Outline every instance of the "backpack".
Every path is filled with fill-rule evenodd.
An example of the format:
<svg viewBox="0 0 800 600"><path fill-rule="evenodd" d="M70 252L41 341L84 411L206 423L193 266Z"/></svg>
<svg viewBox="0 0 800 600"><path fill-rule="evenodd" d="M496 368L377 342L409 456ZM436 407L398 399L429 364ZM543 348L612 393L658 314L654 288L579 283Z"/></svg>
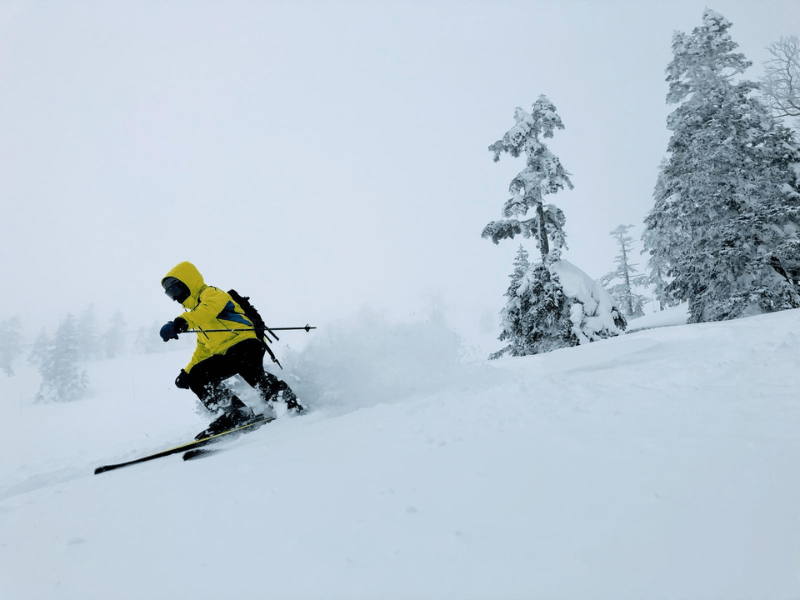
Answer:
<svg viewBox="0 0 800 600"><path fill-rule="evenodd" d="M282 369L282 366L275 356L269 346L270 339L266 332L269 332L277 340L277 336L269 330L260 314L257 310L250 302L250 297L242 296L236 291L232 289L227 292L231 297L242 309L245 315L252 323L256 334L259 340L263 342L272 360Z"/></svg>

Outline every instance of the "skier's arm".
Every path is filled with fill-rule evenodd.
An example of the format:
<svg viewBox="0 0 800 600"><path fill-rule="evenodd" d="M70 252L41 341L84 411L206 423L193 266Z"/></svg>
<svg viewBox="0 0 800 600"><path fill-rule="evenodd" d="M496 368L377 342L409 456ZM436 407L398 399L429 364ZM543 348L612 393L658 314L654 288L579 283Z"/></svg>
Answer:
<svg viewBox="0 0 800 600"><path fill-rule="evenodd" d="M186 321L190 329L196 329L200 330L213 328L217 317L224 308L229 300L229 296L224 292L214 287L207 287L200 294L198 305L192 310L185 313L179 317ZM212 355L202 339L198 337L196 348L191 360L185 369L188 374L194 366ZM201 332L198 336L207 335Z"/></svg>
<svg viewBox="0 0 800 600"><path fill-rule="evenodd" d="M222 312L230 298L225 292L213 287L207 287L201 292L198 305L192 310L182 314L180 318L184 319L188 324L190 329L206 329L211 328L220 312Z"/></svg>
<svg viewBox="0 0 800 600"><path fill-rule="evenodd" d="M183 369L188 373L190 373L191 369L200 362L210 357L212 355L208 350L205 345L198 340L195 351L188 365Z"/></svg>

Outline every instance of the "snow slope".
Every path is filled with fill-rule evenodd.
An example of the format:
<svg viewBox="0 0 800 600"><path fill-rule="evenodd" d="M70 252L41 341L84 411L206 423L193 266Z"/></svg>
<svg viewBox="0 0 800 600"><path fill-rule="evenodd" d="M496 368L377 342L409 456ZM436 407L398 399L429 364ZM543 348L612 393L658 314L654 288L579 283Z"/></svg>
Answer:
<svg viewBox="0 0 800 600"><path fill-rule="evenodd" d="M452 340L433 341L443 336L440 325L373 328L362 349L354 340L359 334L343 326L291 356L302 391L316 390L311 414L298 418L284 417L235 442L226 451L186 464L176 456L96 476L92 468L171 445L204 426L188 395L171 385L186 356L180 352L89 365L95 392L92 398L70 405L30 405L35 377L0 379L0 416L10 434L0 439L0 598L16 599L337 598L604 599L800 599L800 404L797 400L800 310L728 322L654 329L536 357L461 363Z"/></svg>

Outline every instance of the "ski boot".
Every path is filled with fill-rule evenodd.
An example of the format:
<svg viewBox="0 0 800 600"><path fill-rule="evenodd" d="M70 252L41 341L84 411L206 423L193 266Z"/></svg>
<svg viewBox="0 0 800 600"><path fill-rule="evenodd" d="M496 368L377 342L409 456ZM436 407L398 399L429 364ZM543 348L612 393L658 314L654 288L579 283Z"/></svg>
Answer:
<svg viewBox="0 0 800 600"><path fill-rule="evenodd" d="M286 405L289 412L294 412L297 414L302 414L305 412L305 408L297 399L297 397L291 389L284 382L283 384L284 388L280 391L279 391L277 396L279 400L286 402Z"/></svg>
<svg viewBox="0 0 800 600"><path fill-rule="evenodd" d="M254 420L255 415L252 409L244 404L238 397L232 396L230 405L221 416L216 419L203 431L194 438L198 440L217 435L247 424Z"/></svg>
<svg viewBox="0 0 800 600"><path fill-rule="evenodd" d="M262 415L255 415L264 418L268 422L277 419L277 414L273 405L271 402L264 402L264 409Z"/></svg>

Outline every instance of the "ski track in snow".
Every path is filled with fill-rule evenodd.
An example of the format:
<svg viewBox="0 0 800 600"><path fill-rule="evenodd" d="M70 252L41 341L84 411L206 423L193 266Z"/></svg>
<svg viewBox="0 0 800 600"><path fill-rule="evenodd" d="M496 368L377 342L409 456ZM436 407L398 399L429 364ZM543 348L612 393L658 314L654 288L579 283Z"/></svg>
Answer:
<svg viewBox="0 0 800 600"><path fill-rule="evenodd" d="M800 598L800 443L800 404L797 400L800 310L736 321L654 329L540 356L465 364L415 355L414 332L378 334L361 349L332 341L298 372L297 388L321 390L322 381L313 380L313 365L329 376L330 389L316 397L309 416L279 419L231 443L224 452L184 464L179 455L96 476L94 467L176 445L205 425L185 394L171 387L183 354L132 358L95 365L96 395L73 405L5 405L3 416L13 434L4 439L0 509L0 584L14 598L260 598L266 596L292 598ZM28 392L20 377L3 381L12 398ZM135 392L121 393L119 383L133 371ZM377 386L394 384L385 402L373 393ZM254 578L230 578L240 572L259 574ZM214 531L214 548L207 548L208 531Z"/></svg>

